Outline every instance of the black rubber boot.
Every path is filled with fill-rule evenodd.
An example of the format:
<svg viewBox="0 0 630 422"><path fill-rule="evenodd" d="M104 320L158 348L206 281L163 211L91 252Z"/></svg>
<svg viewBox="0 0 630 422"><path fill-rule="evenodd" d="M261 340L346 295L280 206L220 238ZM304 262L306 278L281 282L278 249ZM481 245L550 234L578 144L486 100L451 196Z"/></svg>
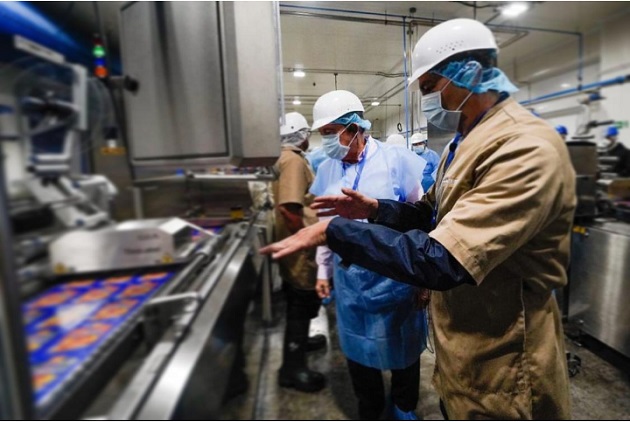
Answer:
<svg viewBox="0 0 630 422"><path fill-rule="evenodd" d="M326 383L324 375L318 372L310 370L306 364L306 345L308 337L309 320L289 320L286 327L283 350L283 364L279 371L279 385L283 387L293 388L299 391L308 392L316 392L324 388Z"/></svg>
<svg viewBox="0 0 630 422"><path fill-rule="evenodd" d="M307 352L311 352L326 348L327 341L326 336L321 334L317 334L317 335L308 338L306 345L306 350Z"/></svg>

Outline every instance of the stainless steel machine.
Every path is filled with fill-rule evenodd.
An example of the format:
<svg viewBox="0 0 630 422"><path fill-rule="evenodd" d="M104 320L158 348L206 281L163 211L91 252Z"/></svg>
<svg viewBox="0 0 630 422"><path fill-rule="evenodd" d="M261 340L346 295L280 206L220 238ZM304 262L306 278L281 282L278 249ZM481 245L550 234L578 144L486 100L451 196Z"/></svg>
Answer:
<svg viewBox="0 0 630 422"><path fill-rule="evenodd" d="M43 66L56 71L39 74L24 64L16 74L28 76L14 93L22 142L25 146L24 167L28 167L21 196L7 196L4 162L0 163L0 417L11 419L216 419L241 347L244 320L253 295L262 278L264 298L269 299L269 261L256 253L270 238L270 213L265 207L252 209L247 181L272 179L273 175L263 167L272 165L279 153L278 130L281 109L277 4L266 2L247 4L214 2L164 3L126 3L120 14L124 72L136 82L136 89L124 93L129 160L136 177L137 197L136 220L114 222L107 207L117 188L103 175L86 174L82 169L82 154L98 146L92 91L84 87L94 83L82 68L52 54L56 61ZM39 149L56 142L57 147L53 152Z"/></svg>
<svg viewBox="0 0 630 422"><path fill-rule="evenodd" d="M583 127L582 135L567 143L573 165L576 171L577 206L572 237L571 259L568 286L560 296L563 312L571 326L630 358L630 311L623 305L626 295L630 293L630 277L628 262L630 255L630 213L624 212L624 206L630 198L630 179L622 179L606 173L605 163L598 160L596 143L590 142L593 137L588 135L589 128L613 123L607 122L591 122Z"/></svg>
<svg viewBox="0 0 630 422"><path fill-rule="evenodd" d="M630 293L630 224L608 219L597 219L587 225L574 227L570 276L569 319L585 333L593 337L630 358L630 309L627 305L627 298Z"/></svg>
<svg viewBox="0 0 630 422"><path fill-rule="evenodd" d="M204 170L210 165L229 164L240 166L272 166L279 154L278 137L282 103L280 95L282 68L280 60L279 38L274 30L274 4L257 5L253 3L223 2L131 2L121 9L121 36L124 73L138 81L138 90L124 94L127 113L130 157L138 172L150 168Z"/></svg>

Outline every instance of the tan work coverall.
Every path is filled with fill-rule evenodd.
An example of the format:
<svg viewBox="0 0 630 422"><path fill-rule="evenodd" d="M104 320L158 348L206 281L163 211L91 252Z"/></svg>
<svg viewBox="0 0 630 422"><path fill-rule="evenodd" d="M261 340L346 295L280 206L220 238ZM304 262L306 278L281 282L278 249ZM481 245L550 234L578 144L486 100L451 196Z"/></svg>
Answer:
<svg viewBox="0 0 630 422"><path fill-rule="evenodd" d="M491 109L460 144L451 165L444 171L447 152L443 154L436 183L424 199L438 208L437 227L429 235L440 242L474 278L477 286L465 285L448 291L432 293L431 311L436 343L436 366L433 382L444 402L450 419L570 419L569 391L563 334L558 308L551 291L566 285L570 243L570 231L576 202L574 173L565 144L551 127L509 98Z"/></svg>
<svg viewBox="0 0 630 422"><path fill-rule="evenodd" d="M293 203L302 205L304 214L303 219L305 227L318 222L315 212L309 207L312 202L313 196L308 191L314 179L313 173L302 151L298 147L284 146L279 158L275 165L276 169L279 173L279 178L273 184L273 191L276 205L275 212L275 230L276 242L291 235L278 209L278 205ZM317 265L315 261L315 247L288 256L279 260L279 265L281 277L295 288L305 290L313 290L315 286L317 273Z"/></svg>

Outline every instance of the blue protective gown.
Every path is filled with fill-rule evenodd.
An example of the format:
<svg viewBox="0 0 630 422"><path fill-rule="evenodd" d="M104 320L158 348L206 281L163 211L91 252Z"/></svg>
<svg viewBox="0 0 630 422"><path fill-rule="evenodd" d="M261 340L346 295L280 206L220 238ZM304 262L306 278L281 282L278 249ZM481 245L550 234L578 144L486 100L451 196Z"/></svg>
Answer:
<svg viewBox="0 0 630 422"><path fill-rule="evenodd" d="M424 152L418 155L426 161L426 165L423 172L422 181L422 188L426 193L429 189L435 182L437 176L437 172L440 160L440 156L436 152L432 150L427 148Z"/></svg>
<svg viewBox="0 0 630 422"><path fill-rule="evenodd" d="M417 288L397 282L361 267L354 265L348 267L341 265L339 256L334 254L334 279L336 296L337 321L341 348L347 358L366 366L382 370L403 369L414 363L426 346L426 321L424 311L416 309L415 300ZM367 154L356 190L371 197L404 201L420 179L425 162L407 149L390 147L370 138L367 144L368 151L372 147L373 152ZM342 187L353 188L360 163L351 166L345 165L340 161L330 159L321 164L310 192L317 196L340 194Z"/></svg>

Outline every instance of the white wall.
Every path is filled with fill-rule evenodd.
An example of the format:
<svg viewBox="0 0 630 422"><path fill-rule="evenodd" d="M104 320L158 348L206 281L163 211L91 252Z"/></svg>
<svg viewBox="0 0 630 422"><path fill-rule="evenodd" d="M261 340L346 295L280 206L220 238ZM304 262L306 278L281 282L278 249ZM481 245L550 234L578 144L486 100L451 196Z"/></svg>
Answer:
<svg viewBox="0 0 630 422"><path fill-rule="evenodd" d="M630 74L630 25L628 25L628 14L606 24L602 31L601 44L600 77L605 80L619 76ZM630 82L626 84L604 88L601 92L606 99L602 103L598 115L599 120L612 119L618 121L630 121ZM630 148L630 128L625 127L619 130L619 140Z"/></svg>
<svg viewBox="0 0 630 422"><path fill-rule="evenodd" d="M520 83L521 91L514 96L519 101L530 99L577 86L576 73L577 65L574 42L569 42L554 49L542 53L536 57L520 59L514 66L508 66L507 71L514 80L525 79ZM583 74L583 85L613 78L619 76L630 74L630 27L627 23L628 15L620 16L585 35L585 66ZM605 99L590 105L590 120L602 120L630 121L630 83L603 88L600 92ZM584 115L584 108L580 107L579 100L586 98L586 93L577 96L540 103L532 106L534 110L553 125L561 124L566 126L570 135L574 134L580 121ZM620 131L620 141L630 148L630 128L623 127ZM597 141L602 138L607 127L603 126L590 131Z"/></svg>
<svg viewBox="0 0 630 422"><path fill-rule="evenodd" d="M578 95L537 104L527 107L532 109L553 126L560 125L566 126L570 136L575 133L583 112L579 102L586 95ZM572 70L552 77L534 82L525 87L521 87L520 91L513 95L517 101L522 101L535 98L552 93L577 87L575 79L575 71ZM583 84L595 82L599 80L599 64L595 63L584 68L583 75ZM595 118L595 112L600 106L595 104L591 106L592 113L592 117Z"/></svg>
<svg viewBox="0 0 630 422"><path fill-rule="evenodd" d="M405 113L404 107L401 107L399 116L398 106L387 106L387 113L384 113L385 118L373 121L373 131L380 133L380 140L385 141L389 135L401 133L405 135L406 130ZM409 109L409 124L413 129L413 133L417 132L420 128L426 128L427 122L417 103L415 94L409 94L414 105L414 110ZM402 133L398 130L397 126L399 122L401 123L403 128ZM414 122L411 122L412 114ZM384 107L382 104L378 107ZM367 116L369 120L369 114Z"/></svg>

